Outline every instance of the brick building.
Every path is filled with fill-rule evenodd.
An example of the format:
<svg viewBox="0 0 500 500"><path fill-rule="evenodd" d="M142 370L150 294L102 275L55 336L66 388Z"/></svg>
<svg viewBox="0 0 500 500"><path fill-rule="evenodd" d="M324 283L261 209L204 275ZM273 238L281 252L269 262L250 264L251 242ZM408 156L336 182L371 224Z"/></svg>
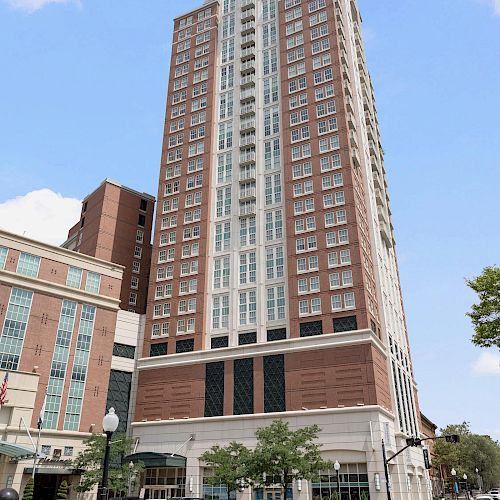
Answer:
<svg viewBox="0 0 500 500"><path fill-rule="evenodd" d="M154 197L145 193L141 193L106 178L97 189L83 199L80 220L68 231L68 239L62 246L66 248L124 266L122 288L120 296L122 309L141 314L145 314L151 256L151 238L152 224L155 201Z"/></svg>
<svg viewBox="0 0 500 500"><path fill-rule="evenodd" d="M110 406L116 407L124 431L128 420L128 406L139 334L144 328L141 315L119 310L123 266L0 230L0 376L2 380L6 371L10 372L6 403L0 411L0 487L11 485L21 492L32 470L34 460L19 458L12 446L19 446L32 453L33 444L28 437L27 429L35 436L38 418L46 394L46 403L40 450L44 456L37 468L36 487L38 492L45 491L43 498L52 498L58 485L64 477L73 485L78 484L79 474L68 464L82 447L82 441L93 432L101 432L102 418ZM72 489L70 498L76 498L76 492Z"/></svg>
<svg viewBox="0 0 500 500"><path fill-rule="evenodd" d="M286 418L293 427L319 423L325 458L340 461L342 498L381 497L380 484L375 478L383 477L381 442L383 438L390 454L405 444L404 437L420 435L419 409L408 342L373 87L366 66L361 31L361 19L355 0L207 0L198 8L175 19L153 247L143 358L139 360L133 435L139 440L138 453L153 453L146 489L149 497L224 495L203 482L207 472L198 457L215 442L223 444L235 438L252 447L256 428L270 423L275 418ZM429 484L421 453L413 448L389 465L395 497L428 498ZM334 471L326 471L320 483L293 485L296 498L330 497L338 490ZM184 477L184 483L162 483L162 464L173 452L183 455L171 477ZM278 491L269 491L266 498L277 499ZM179 492L177 484L189 484L189 489Z"/></svg>

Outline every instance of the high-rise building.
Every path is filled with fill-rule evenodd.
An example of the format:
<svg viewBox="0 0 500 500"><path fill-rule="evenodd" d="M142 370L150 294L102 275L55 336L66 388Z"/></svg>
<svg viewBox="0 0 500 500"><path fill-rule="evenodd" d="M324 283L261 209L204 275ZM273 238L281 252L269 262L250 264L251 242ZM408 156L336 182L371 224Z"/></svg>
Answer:
<svg viewBox="0 0 500 500"><path fill-rule="evenodd" d="M147 314L143 357L140 361L133 433L138 440L138 453L156 453L148 468L146 487L151 498L216 493L204 482L207 472L197 458L211 445L237 439L252 447L255 429L277 418L287 418L293 428L316 423L320 424L324 457L341 462L341 490L351 498L378 497L385 488L381 446L383 439L390 455L403 446L405 437L420 435L419 412L408 343L373 87L366 66L358 7L355 0L221 0L200 2L200 7L175 19ZM410 450L390 463L394 494L428 498L428 480L420 450ZM294 485L294 494L301 498L329 497L337 491L335 471L328 471L318 483ZM175 451L185 458L170 477L189 476L189 493L165 484L159 465Z"/></svg>
<svg viewBox="0 0 500 500"><path fill-rule="evenodd" d="M67 241L63 243L62 247L125 266L120 296L122 309L140 314L145 314L149 279L149 273L151 261L151 236L155 197L146 193L140 193L117 182L107 178L93 192L86 196L82 202L81 219L69 230Z"/></svg>

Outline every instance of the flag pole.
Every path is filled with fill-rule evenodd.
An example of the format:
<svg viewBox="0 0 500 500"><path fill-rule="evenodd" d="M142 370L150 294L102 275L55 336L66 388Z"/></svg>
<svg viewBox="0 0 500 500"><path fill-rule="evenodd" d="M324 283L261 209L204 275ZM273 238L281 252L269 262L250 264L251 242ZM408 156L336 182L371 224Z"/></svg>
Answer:
<svg viewBox="0 0 500 500"><path fill-rule="evenodd" d="M32 474L33 483L35 479L36 470L38 455L39 445L41 433L41 430L43 426L44 416L46 404L47 397L47 393L48 387L47 389L44 398L41 410L39 416L37 424L38 429L38 433L35 452Z"/></svg>

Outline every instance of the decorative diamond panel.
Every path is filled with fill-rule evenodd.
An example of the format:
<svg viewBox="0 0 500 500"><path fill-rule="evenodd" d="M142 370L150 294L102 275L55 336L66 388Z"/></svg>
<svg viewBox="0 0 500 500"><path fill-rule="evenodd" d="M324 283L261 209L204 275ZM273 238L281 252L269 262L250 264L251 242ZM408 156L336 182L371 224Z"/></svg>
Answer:
<svg viewBox="0 0 500 500"><path fill-rule="evenodd" d="M287 338L286 329L287 328L279 328L281 329L277 329L269 330L267 332L267 339L268 341L272 341L283 340Z"/></svg>
<svg viewBox="0 0 500 500"><path fill-rule="evenodd" d="M130 393L132 377L132 373L114 370L111 370L110 374L106 408L114 408L119 417L119 424L117 430L119 432L126 432L127 427Z"/></svg>
<svg viewBox="0 0 500 500"><path fill-rule="evenodd" d="M357 330L357 321L356 316L347 316L349 317L333 318L333 329L336 333L348 331Z"/></svg>
<svg viewBox="0 0 500 500"><path fill-rule="evenodd" d="M130 359L134 359L135 355L135 347L133 346L118 343L114 343L113 350L113 355L116 356Z"/></svg>
<svg viewBox="0 0 500 500"><path fill-rule="evenodd" d="M159 343L151 344L150 347L150 357L165 355L167 354L167 344L166 342L164 343Z"/></svg>
<svg viewBox="0 0 500 500"><path fill-rule="evenodd" d="M211 348L214 349L228 347L228 336L224 336L222 337L215 337L211 339Z"/></svg>
<svg viewBox="0 0 500 500"><path fill-rule="evenodd" d="M205 390L205 405L204 416L209 417L223 415L224 391L224 362L206 363Z"/></svg>
<svg viewBox="0 0 500 500"><path fill-rule="evenodd" d="M236 359L234 362L234 385L233 408L233 414L236 415L253 413L254 404L253 385L253 358L246 358L244 359Z"/></svg>
<svg viewBox="0 0 500 500"><path fill-rule="evenodd" d="M264 412L280 412L286 410L285 399L285 388L284 365L284 355L277 355L273 356L267 356L263 358L264 376Z"/></svg>
<svg viewBox="0 0 500 500"><path fill-rule="evenodd" d="M178 340L176 343L176 353L190 352L194 350L194 339L186 339L184 340Z"/></svg>
<svg viewBox="0 0 500 500"><path fill-rule="evenodd" d="M300 337L306 337L310 336L321 335L323 334L322 325L322 321L314 321L316 322L312 322L302 323L300 325Z"/></svg>
<svg viewBox="0 0 500 500"><path fill-rule="evenodd" d="M239 345L246 345L250 344L257 343L257 336L256 332L249 332L247 333L243 333L239 335Z"/></svg>

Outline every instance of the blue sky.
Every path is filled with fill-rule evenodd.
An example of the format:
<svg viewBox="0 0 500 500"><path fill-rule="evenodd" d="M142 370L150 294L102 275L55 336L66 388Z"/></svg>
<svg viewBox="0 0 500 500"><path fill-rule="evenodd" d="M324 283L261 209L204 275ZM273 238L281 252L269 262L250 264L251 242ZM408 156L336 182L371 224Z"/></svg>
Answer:
<svg viewBox="0 0 500 500"><path fill-rule="evenodd" d="M469 420L474 430L500 438L500 372L497 352L477 349L470 344L471 326L464 315L475 298L464 285L464 278L476 275L486 265L499 263L500 238L498 196L500 170L500 0L359 0L364 26L368 63L374 82L386 162L408 326L422 411L439 425ZM38 223L37 228L62 240L75 212L76 202L108 176L136 189L156 194L161 148L173 16L200 4L200 0L133 0L0 0L0 225L31 233L32 213L48 210L47 205L24 197L28 193L46 188L61 194L59 209L46 214L46 225Z"/></svg>

